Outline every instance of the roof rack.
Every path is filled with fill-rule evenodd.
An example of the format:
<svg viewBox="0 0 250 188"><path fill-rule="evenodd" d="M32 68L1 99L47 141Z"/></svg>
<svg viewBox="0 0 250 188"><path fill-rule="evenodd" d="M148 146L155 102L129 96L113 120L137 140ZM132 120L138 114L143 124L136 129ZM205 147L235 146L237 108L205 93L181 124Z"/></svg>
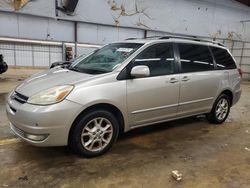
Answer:
<svg viewBox="0 0 250 188"><path fill-rule="evenodd" d="M167 36L163 36L157 39L168 39L172 38L179 39L184 39L196 41L202 42L206 42L216 44L222 46L224 46L224 44L217 41L205 39L195 36L183 35L165 35Z"/></svg>
<svg viewBox="0 0 250 188"><path fill-rule="evenodd" d="M159 38L163 36L148 36L150 37L140 38L128 38L124 40L131 40L144 39L161 39Z"/></svg>
<svg viewBox="0 0 250 188"><path fill-rule="evenodd" d="M224 47L225 46L224 44L217 41L212 40L204 39L200 37L188 35L182 34L175 35L169 34L170 35L160 36L152 36L144 38L145 39L168 39L172 38L177 39L184 39L196 41L202 42L206 42L216 44ZM127 38L129 39L125 39L128 40L135 40L139 38Z"/></svg>

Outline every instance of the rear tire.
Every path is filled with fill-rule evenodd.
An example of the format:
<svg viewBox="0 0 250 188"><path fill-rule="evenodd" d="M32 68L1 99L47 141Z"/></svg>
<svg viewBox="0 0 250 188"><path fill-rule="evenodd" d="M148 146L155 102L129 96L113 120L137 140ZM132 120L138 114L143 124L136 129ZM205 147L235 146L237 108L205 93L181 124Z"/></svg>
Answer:
<svg viewBox="0 0 250 188"><path fill-rule="evenodd" d="M227 95L223 94L221 94L216 100L210 113L208 114L206 114L206 116L209 122L215 124L220 124L224 122L227 118L229 114L231 105L230 102L229 97Z"/></svg>
<svg viewBox="0 0 250 188"><path fill-rule="evenodd" d="M114 115L110 112L105 110L95 110L97 111L92 111L86 114L77 121L71 132L69 143L70 148L76 153L84 157L94 157L102 155L110 149L117 139L119 132L119 125L117 120Z"/></svg>

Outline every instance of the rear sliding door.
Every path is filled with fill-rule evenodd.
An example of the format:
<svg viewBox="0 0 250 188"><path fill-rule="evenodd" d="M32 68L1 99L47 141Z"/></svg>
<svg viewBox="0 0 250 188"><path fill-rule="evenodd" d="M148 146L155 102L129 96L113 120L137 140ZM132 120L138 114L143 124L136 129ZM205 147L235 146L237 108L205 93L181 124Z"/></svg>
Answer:
<svg viewBox="0 0 250 188"><path fill-rule="evenodd" d="M213 58L207 45L203 45L191 44L179 43L178 46L179 56L180 78L180 91L178 112L178 116L184 116L193 115L210 111L213 103L214 98L216 95L219 87L220 79L219 75L215 73L215 67Z"/></svg>

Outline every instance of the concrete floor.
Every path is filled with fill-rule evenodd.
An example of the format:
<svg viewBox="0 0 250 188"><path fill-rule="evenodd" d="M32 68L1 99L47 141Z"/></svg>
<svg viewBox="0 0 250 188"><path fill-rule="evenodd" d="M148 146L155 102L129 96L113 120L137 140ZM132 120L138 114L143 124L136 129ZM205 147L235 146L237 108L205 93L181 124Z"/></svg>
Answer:
<svg viewBox="0 0 250 188"><path fill-rule="evenodd" d="M10 91L23 77L40 70L25 70L27 69L15 70L13 69L8 72L0 76L0 187L73 187L96 188L135 187L133 188L181 187L202 188L206 187L239 188L250 188L250 82L246 82L242 84L243 93L240 102L232 108L230 115L226 123L218 126L210 124L203 117L191 118L185 119L138 129L125 134L120 138L111 151L101 157L90 159L80 158L72 154L67 147L41 148L34 147L18 140L14 139L9 129L4 107L6 93ZM171 170L179 170L183 175L182 181L178 182L171 177Z"/></svg>

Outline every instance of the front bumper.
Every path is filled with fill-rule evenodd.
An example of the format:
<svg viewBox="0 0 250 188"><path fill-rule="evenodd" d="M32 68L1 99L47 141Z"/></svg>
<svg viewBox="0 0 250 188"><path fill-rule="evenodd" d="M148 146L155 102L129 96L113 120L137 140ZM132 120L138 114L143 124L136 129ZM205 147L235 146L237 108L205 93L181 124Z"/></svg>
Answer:
<svg viewBox="0 0 250 188"><path fill-rule="evenodd" d="M65 100L59 103L51 105L45 106L33 105L26 103L22 104L15 100L8 97L8 101L6 107L7 116L11 123L11 128L16 135L32 145L41 146L63 146L68 144L68 137L70 128L74 120L81 111L83 107L79 104L65 99ZM42 139L36 139L40 137ZM41 137L44 136L44 138Z"/></svg>
<svg viewBox="0 0 250 188"><path fill-rule="evenodd" d="M28 142L32 142L34 144L39 144L43 142L48 138L49 134L34 134L28 133L22 130L15 126L11 123L10 122L10 127L11 129L15 134L16 135L24 140Z"/></svg>

